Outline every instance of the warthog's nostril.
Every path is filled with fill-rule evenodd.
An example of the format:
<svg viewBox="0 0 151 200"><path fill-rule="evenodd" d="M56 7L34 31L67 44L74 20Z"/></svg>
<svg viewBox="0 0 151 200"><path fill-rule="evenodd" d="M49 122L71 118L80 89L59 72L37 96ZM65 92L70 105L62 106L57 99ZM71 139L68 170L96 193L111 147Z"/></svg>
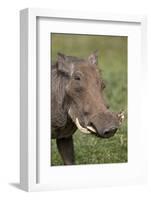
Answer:
<svg viewBox="0 0 151 200"><path fill-rule="evenodd" d="M114 128L106 129L104 130L103 133L104 136L114 135L114 134L117 130L117 128L116 127L112 127Z"/></svg>

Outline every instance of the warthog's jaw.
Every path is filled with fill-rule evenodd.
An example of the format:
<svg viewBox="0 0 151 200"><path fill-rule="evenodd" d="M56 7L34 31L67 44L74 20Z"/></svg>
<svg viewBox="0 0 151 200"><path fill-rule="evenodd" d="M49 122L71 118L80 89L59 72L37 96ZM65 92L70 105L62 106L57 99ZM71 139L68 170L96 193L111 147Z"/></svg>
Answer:
<svg viewBox="0 0 151 200"><path fill-rule="evenodd" d="M82 127L79 122L78 118L76 118L75 123L77 127L81 132L86 133L90 133L90 131L86 128Z"/></svg>
<svg viewBox="0 0 151 200"><path fill-rule="evenodd" d="M96 136L100 136L97 132L92 126L88 126L84 127L80 124L79 119L77 117L73 117L71 110L70 108L68 112L68 113L75 124L80 131L84 133L88 134L92 133L96 135ZM123 122L124 118L124 112L119 112L118 114L117 112L117 117L119 121L119 125Z"/></svg>
<svg viewBox="0 0 151 200"><path fill-rule="evenodd" d="M81 125L78 118L76 118L75 121L75 123L78 129L82 132L87 134L91 133L95 134L95 135L100 137L100 136L92 126L86 126L86 128ZM124 112L121 112L117 114L118 120L119 120L119 124L121 124L123 121L125 117L124 116Z"/></svg>
<svg viewBox="0 0 151 200"><path fill-rule="evenodd" d="M89 133L93 132L96 133L95 129L93 127L89 126L88 126L85 128L80 125L78 118L76 118L76 122L75 122L77 127L81 132L85 133Z"/></svg>
<svg viewBox="0 0 151 200"><path fill-rule="evenodd" d="M74 117L74 116L71 109L69 109L68 113L71 118L76 125L78 129L82 132L87 134L92 133L96 133L96 130L92 127L91 126L83 127L80 123L78 118L76 117Z"/></svg>

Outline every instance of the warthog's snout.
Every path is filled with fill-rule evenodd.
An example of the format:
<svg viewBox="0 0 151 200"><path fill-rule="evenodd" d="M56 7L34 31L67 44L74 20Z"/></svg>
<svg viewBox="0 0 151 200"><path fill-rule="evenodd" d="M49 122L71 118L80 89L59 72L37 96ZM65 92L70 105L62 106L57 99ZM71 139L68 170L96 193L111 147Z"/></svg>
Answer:
<svg viewBox="0 0 151 200"><path fill-rule="evenodd" d="M96 131L96 133L95 134L100 137L107 138L108 138L114 135L119 127L119 121L117 117L113 114L109 112L107 113L100 113L94 116L89 123L89 125L95 129Z"/></svg>
<svg viewBox="0 0 151 200"><path fill-rule="evenodd" d="M118 128L119 127L112 127L108 129L106 129L104 130L102 136L102 137L106 138L104 137L108 138L114 135L116 132Z"/></svg>

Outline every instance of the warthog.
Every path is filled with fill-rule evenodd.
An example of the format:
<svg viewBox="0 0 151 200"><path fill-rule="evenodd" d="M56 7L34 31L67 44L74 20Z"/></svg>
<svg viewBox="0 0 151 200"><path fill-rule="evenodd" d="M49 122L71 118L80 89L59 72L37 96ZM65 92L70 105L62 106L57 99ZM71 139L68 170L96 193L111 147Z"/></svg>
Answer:
<svg viewBox="0 0 151 200"><path fill-rule="evenodd" d="M104 83L97 67L98 59L97 52L93 52L87 59L83 59L71 56L67 56L60 53L58 53L58 58L56 62L52 67L51 80L51 116L52 138L56 139L58 150L62 158L65 165L70 165L74 164L74 153L73 140L72 136L77 129L84 133L89 134L91 133L99 137L104 138L108 138L114 135L118 128L120 123L124 116L120 113L114 113L109 111L103 97L103 90L105 87Z"/></svg>

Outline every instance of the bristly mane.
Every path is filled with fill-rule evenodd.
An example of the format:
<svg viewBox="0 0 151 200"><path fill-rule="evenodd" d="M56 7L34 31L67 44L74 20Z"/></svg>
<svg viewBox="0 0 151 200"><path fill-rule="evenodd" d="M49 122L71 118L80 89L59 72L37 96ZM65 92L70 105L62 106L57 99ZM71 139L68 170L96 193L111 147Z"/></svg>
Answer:
<svg viewBox="0 0 151 200"><path fill-rule="evenodd" d="M52 117L52 124L57 127L62 127L66 124L67 118L67 107L64 103L65 99L65 88L68 81L68 79L64 76L62 74L58 73L58 64L56 61L56 63L52 65L51 70L51 94L53 94L53 96L51 96L51 100L52 104L51 105L52 112L53 114L53 109L55 109L55 111ZM53 98L55 99L52 99Z"/></svg>
<svg viewBox="0 0 151 200"><path fill-rule="evenodd" d="M51 66L51 115L52 113L51 118L52 138L56 138L67 137L75 132L76 128L75 124L72 121L68 114L68 109L69 104L67 96L65 94L65 87L69 80L67 77L60 73L58 73L58 64L57 62Z"/></svg>

